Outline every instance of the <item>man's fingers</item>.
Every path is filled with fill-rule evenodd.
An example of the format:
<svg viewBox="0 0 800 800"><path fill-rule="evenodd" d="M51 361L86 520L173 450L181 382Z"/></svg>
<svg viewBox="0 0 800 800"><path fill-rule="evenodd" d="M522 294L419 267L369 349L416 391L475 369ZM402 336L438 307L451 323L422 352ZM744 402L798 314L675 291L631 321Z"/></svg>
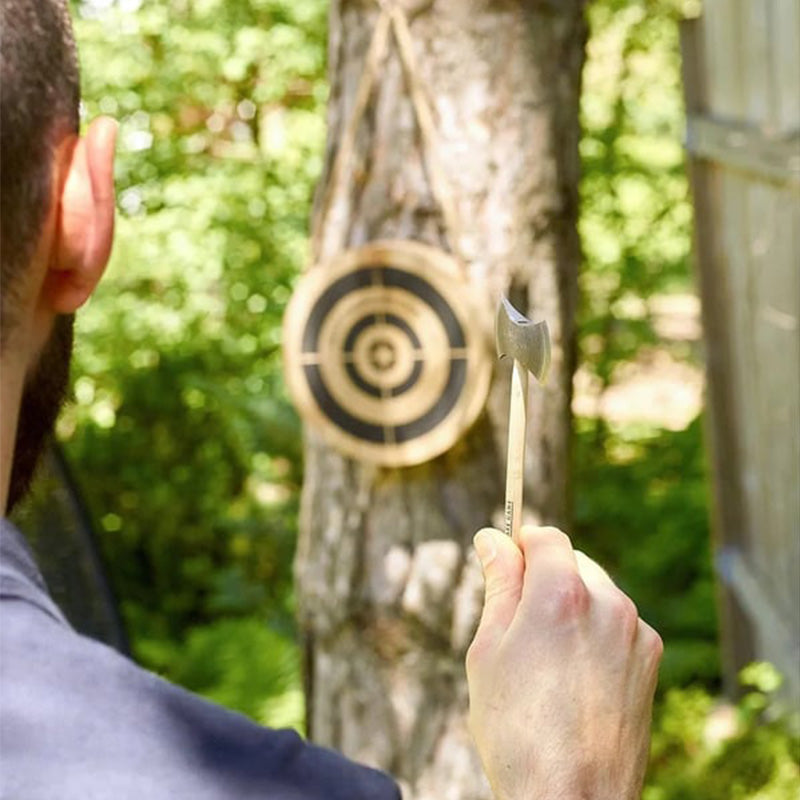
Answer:
<svg viewBox="0 0 800 800"><path fill-rule="evenodd" d="M475 535L474 543L483 570L485 585L485 598L484 607L476 639L488 638L494 640L505 632L511 623L518 607L523 585L524 565L522 554L519 549L507 535L493 528L484 528Z"/></svg>
<svg viewBox="0 0 800 800"><path fill-rule="evenodd" d="M575 555L570 538L564 533L555 527L523 526L520 533L520 546L525 556L526 572L531 575L547 573L553 567L562 567L575 571L577 567Z"/></svg>
<svg viewBox="0 0 800 800"><path fill-rule="evenodd" d="M652 688L654 692L658 677L658 669L663 655L664 647L663 641L659 633L644 621L640 619L638 620L637 643L640 650L644 655L646 667L650 669L651 674Z"/></svg>
<svg viewBox="0 0 800 800"><path fill-rule="evenodd" d="M606 631L635 647L644 655L644 664L647 669L651 670L655 679L663 650L663 643L658 633L640 618L635 604L613 581L605 570L582 552L576 550L576 556L581 576L592 597L592 602L596 619L603 622Z"/></svg>
<svg viewBox="0 0 800 800"><path fill-rule="evenodd" d="M616 590L616 586L606 570L581 551L575 551L575 554L580 574L584 582L591 591L595 589L602 591Z"/></svg>
<svg viewBox="0 0 800 800"><path fill-rule="evenodd" d="M575 554L568 536L556 528L524 526L520 534L520 542L523 550L525 563L525 576L522 600L531 619L539 619L543 614L547 617L566 618L581 614L588 609L589 595L579 573Z"/></svg>

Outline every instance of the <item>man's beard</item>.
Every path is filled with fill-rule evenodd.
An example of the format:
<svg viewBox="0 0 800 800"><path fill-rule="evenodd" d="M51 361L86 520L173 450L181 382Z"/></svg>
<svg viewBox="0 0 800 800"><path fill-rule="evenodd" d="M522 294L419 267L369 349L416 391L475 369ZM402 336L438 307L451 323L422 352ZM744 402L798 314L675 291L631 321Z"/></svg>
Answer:
<svg viewBox="0 0 800 800"><path fill-rule="evenodd" d="M67 391L73 340L73 315L56 316L53 330L45 345L33 370L26 379L23 389L16 436L6 513L10 512L20 499L27 493L35 473L38 462L52 434Z"/></svg>

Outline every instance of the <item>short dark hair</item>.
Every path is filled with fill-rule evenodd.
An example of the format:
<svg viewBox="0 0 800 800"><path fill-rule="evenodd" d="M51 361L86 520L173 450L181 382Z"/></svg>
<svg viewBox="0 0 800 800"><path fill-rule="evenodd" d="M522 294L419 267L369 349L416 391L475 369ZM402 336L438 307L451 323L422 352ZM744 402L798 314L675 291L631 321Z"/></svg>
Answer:
<svg viewBox="0 0 800 800"><path fill-rule="evenodd" d="M14 323L16 295L20 280L31 260L49 208L53 146L66 134L78 131L80 93L77 54L66 0L0 0L2 11L2 38L0 42L0 283L2 294L0 301L0 347L4 344Z"/></svg>

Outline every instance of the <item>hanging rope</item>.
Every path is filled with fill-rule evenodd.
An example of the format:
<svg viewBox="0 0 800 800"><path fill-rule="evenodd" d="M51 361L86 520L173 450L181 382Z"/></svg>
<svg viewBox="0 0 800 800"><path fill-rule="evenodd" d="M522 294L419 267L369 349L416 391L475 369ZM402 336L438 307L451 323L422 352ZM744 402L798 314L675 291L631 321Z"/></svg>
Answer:
<svg viewBox="0 0 800 800"><path fill-rule="evenodd" d="M324 260L344 248L345 227L343 195L349 182L351 167L359 125L365 113L380 71L388 51L390 28L394 35L415 116L420 132L423 160L426 166L434 199L440 207L449 244L463 271L467 268L458 256L458 245L461 231L456 205L440 160L438 138L433 112L425 92L416 61L409 24L405 13L396 3L385 0L374 0L381 10L375 25L354 101L353 109L345 126L331 172L331 176L324 193L317 224L312 235L312 251L317 262Z"/></svg>
<svg viewBox="0 0 800 800"><path fill-rule="evenodd" d="M384 11L377 20L357 90L353 108L342 135L329 180L323 196L318 223L312 237L312 251L316 261L328 256L326 233L331 230L338 235L331 246L330 251L334 253L343 248L344 219L329 218L332 208L342 209L339 200L347 180L345 173L349 168L355 149L355 142L359 124L366 110L381 65L387 52L388 36L391 20L390 15Z"/></svg>

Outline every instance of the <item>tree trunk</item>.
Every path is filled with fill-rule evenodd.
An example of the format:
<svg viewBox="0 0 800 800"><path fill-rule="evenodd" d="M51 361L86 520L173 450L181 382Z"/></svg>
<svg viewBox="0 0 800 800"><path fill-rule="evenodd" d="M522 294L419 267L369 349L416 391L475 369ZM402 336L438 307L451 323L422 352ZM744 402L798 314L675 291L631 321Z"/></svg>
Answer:
<svg viewBox="0 0 800 800"><path fill-rule="evenodd" d="M447 231L428 178L429 173L397 48L392 44L360 127L350 190L323 220L317 203L315 226L344 223L344 243L351 247L380 238L406 238L457 251L464 257L475 294L493 305L502 291L525 313L548 321L553 339L553 363L546 387L531 387L525 493L527 520L565 526L568 520L570 409L579 244L576 228L578 193L578 101L586 31L581 0L421 0L406 2L417 65L437 124L441 167L451 189L461 222L459 232ZM490 796L466 728L467 696L463 661L482 606L482 579L470 545L475 530L487 524L502 526L509 368L499 363L485 413L456 447L432 462L406 469L384 469L345 459L307 432L305 479L296 570L300 625L307 645L308 731L314 740L393 773L414 800L479 800ZM326 181L348 119L379 9L373 1L333 0L330 19L330 99ZM330 259L321 230L319 260Z"/></svg>

